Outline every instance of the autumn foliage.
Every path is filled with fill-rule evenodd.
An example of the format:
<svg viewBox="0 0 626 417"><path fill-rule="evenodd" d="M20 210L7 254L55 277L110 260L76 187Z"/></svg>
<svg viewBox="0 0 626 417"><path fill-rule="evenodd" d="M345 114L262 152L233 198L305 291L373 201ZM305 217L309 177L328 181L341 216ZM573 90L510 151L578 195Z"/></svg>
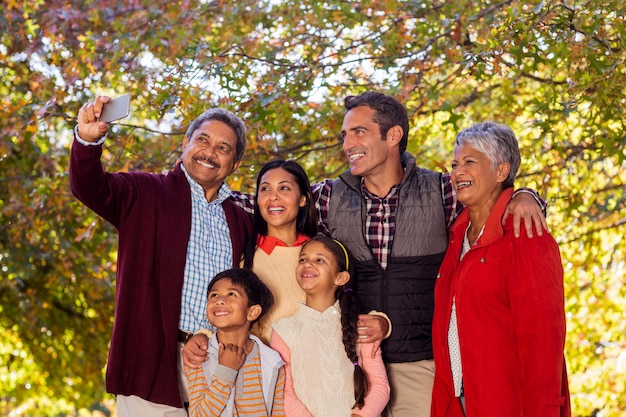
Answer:
<svg viewBox="0 0 626 417"><path fill-rule="evenodd" d="M249 144L243 166L228 180L234 189L249 190L260 165L278 156L296 159L306 167L312 181L335 176L347 167L338 137L343 115L342 98L371 88L391 94L406 104L412 125L408 148L424 168L448 170L454 133L474 122L488 120L509 124L517 133L524 157L517 185L534 187L549 202L548 223L562 250L565 278L568 337L566 350L575 415L615 417L626 409L626 244L623 238L626 231L626 5L622 0L540 1L298 1L150 1L4 0L0 22L0 412L5 415L89 415L110 408L112 397L104 393L104 370L114 311L117 232L72 197L68 183L69 146L78 108L98 95L132 95L131 116L113 125L103 155L108 170L170 170L179 156L182 137L188 123L205 108L221 106L239 113L249 127Z"/></svg>

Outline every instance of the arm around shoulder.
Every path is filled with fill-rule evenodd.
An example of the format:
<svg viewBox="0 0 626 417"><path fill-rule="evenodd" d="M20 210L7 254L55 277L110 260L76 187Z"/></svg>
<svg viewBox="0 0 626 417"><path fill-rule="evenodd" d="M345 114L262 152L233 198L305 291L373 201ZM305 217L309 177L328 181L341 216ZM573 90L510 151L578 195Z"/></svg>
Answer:
<svg viewBox="0 0 626 417"><path fill-rule="evenodd" d="M545 217L546 209L547 205L545 203L533 189L522 188L515 191L508 204L502 219L502 225L505 225L509 214L513 214L513 225L515 237L519 237L521 229L521 221L524 220L524 226L528 237L533 238L533 224L538 236L543 236L543 229L547 229L547 223Z"/></svg>

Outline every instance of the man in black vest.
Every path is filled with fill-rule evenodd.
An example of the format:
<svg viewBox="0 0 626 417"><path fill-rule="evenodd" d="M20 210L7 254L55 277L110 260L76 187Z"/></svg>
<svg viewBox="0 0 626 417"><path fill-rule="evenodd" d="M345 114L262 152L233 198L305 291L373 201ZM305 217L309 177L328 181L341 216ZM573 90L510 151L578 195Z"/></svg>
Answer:
<svg viewBox="0 0 626 417"><path fill-rule="evenodd" d="M459 210L449 174L443 174L417 167L414 158L406 152L408 136L408 117L405 107L393 98L377 92L368 92L358 95L345 98L346 113L342 128L343 148L351 168L337 179L314 184L322 230L348 247L356 261L356 291L364 308L384 312L391 320L393 331L388 328L388 322L375 315L361 315L359 322L360 342L373 342L385 337L382 347L391 386L391 399L386 412L389 417L429 417L434 371L431 337L433 306L433 290L438 270L447 246L447 229ZM516 217L515 235L519 236L520 218L524 218L528 235L532 237L532 223L540 235L545 221L542 211L543 202L535 195L520 189L512 199L507 210Z"/></svg>

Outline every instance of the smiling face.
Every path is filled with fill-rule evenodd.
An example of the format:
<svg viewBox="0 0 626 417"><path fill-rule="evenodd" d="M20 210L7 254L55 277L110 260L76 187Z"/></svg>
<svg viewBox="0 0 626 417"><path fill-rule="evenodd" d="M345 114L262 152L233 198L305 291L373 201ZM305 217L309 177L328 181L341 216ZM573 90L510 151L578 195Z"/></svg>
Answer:
<svg viewBox="0 0 626 417"><path fill-rule="evenodd" d="M492 162L487 155L468 145L455 146L454 157L452 164L451 181L457 193L458 200L466 206L470 208L493 205L503 190L503 182L507 177L509 170L509 163L500 163L494 171Z"/></svg>
<svg viewBox="0 0 626 417"><path fill-rule="evenodd" d="M398 146L402 135L402 129L397 126L387 132L386 138L382 137L379 125L374 122L375 110L367 106L360 106L351 109L345 115L342 127L341 136L343 140L343 150L349 161L352 175L364 177L370 176L385 175L385 171L390 172L389 166L399 163L400 157Z"/></svg>
<svg viewBox="0 0 626 417"><path fill-rule="evenodd" d="M208 120L195 130L190 138L186 136L183 140L182 162L188 174L206 190L214 190L220 187L225 178L239 166L242 161L235 161L236 154L237 138L235 132L226 124L217 120Z"/></svg>
<svg viewBox="0 0 626 417"><path fill-rule="evenodd" d="M300 286L308 296L312 295L316 296L331 297L334 301L334 295L336 288L345 284L349 279L349 274L346 272L339 272L336 259L333 254L322 242L316 241L310 241L302 248L296 270L296 277Z"/></svg>
<svg viewBox="0 0 626 417"><path fill-rule="evenodd" d="M228 278L222 278L212 284L211 289L208 294L207 305L207 317L211 325L220 330L235 330L249 327L251 322L255 320L261 313L261 307L257 304L250 306L248 297L243 287L235 284Z"/></svg>
<svg viewBox="0 0 626 417"><path fill-rule="evenodd" d="M306 205L306 199L300 189L294 176L283 168L276 168L268 171L263 175L259 182L259 186L257 192L257 200L262 218L267 222L267 232L269 236L276 236L280 230L295 231L296 227L297 217L300 209Z"/></svg>

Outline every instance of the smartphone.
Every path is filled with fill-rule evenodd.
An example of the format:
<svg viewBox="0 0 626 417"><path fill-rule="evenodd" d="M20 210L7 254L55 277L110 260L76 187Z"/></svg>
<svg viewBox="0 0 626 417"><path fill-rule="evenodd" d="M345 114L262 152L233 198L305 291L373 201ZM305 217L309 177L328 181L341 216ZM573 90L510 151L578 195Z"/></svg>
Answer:
<svg viewBox="0 0 626 417"><path fill-rule="evenodd" d="M121 119L128 116L129 112L130 104L130 94L126 94L113 99L107 103L104 104L102 110L99 121L110 122Z"/></svg>

